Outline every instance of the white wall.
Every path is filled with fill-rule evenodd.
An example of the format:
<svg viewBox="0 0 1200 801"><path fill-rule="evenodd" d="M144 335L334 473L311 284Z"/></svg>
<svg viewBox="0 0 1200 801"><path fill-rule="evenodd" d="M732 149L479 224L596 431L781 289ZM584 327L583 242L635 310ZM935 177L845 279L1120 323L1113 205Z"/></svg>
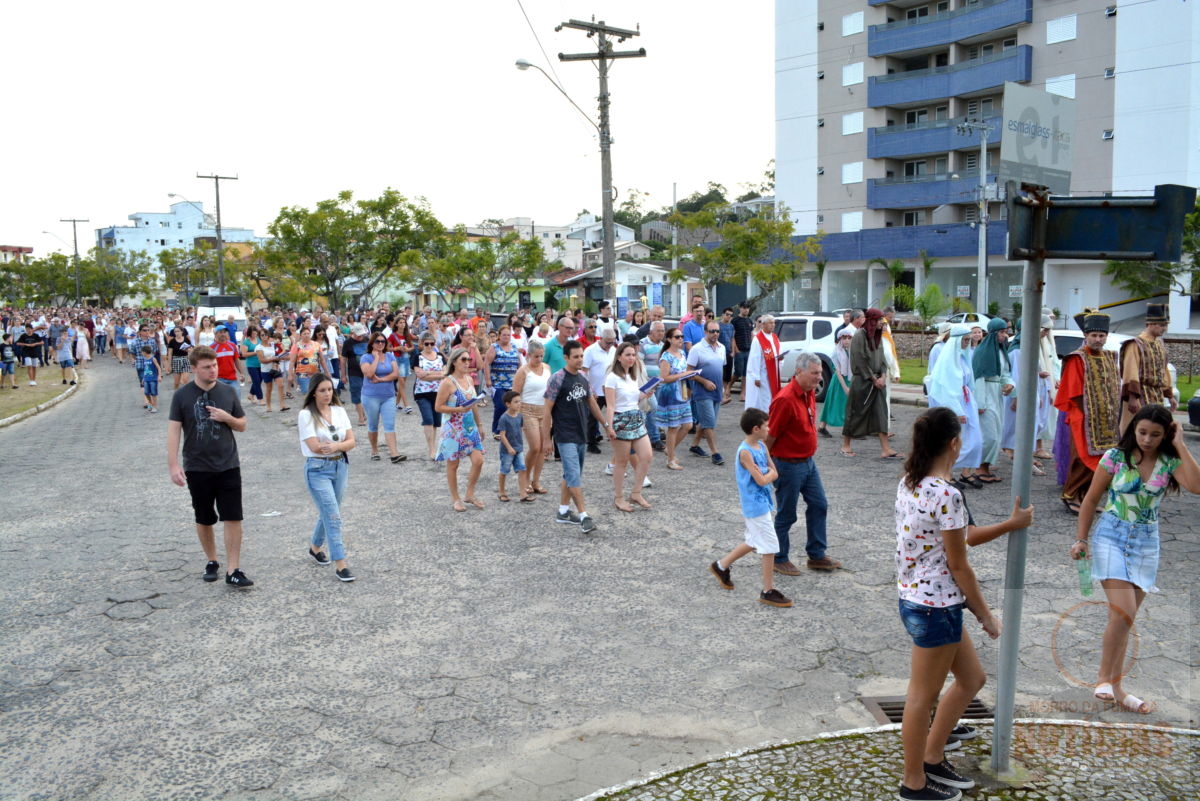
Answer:
<svg viewBox="0 0 1200 801"><path fill-rule="evenodd" d="M817 164L818 156L816 119L818 115L818 82L816 77L818 60L817 3L776 0L776 99L776 200L791 210L797 233L811 233L817 231ZM830 76L825 80L840 80L840 76ZM839 24L837 19L826 24Z"/></svg>

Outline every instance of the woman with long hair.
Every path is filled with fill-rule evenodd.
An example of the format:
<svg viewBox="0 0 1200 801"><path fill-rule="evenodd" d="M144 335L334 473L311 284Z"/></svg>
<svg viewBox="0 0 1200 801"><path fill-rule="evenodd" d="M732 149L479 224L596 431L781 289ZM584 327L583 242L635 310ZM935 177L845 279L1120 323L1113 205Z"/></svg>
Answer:
<svg viewBox="0 0 1200 801"><path fill-rule="evenodd" d="M243 337L238 344L240 355L245 361L245 367L251 378L251 387L249 392L252 405L264 405L263 396L261 363L258 357L258 350L263 341L262 332L255 323L249 323Z"/></svg>
<svg viewBox="0 0 1200 801"><path fill-rule="evenodd" d="M896 546L895 554L900 619L912 640L911 669L901 730L904 760L900 799L956 801L963 790L975 787L975 781L958 773L945 758L945 745L965 709L987 679L971 639L963 624L963 610L972 612L990 638L998 638L1002 626L989 610L967 557L967 546L980 544L1010 531L1027 527L1032 521L1033 507L1021 509L1017 498L1011 515L1005 522L978 528L970 526L970 516L960 491L952 485L952 471L962 446L960 417L950 407L929 408L914 421L911 450L904 466L904 474L897 487L895 504ZM953 672L956 681L938 698L948 673ZM930 714L935 701L938 709L930 725Z"/></svg>
<svg viewBox="0 0 1200 801"><path fill-rule="evenodd" d="M466 511L464 500L482 510L485 505L476 497L475 490L483 465L483 444L480 435L480 422L479 401L470 404L478 395L470 376L470 353L460 346L451 352L446 372L437 393L435 411L446 415L436 460L447 463L447 480L455 511ZM457 482L458 465L462 458L469 458L471 466L465 495L460 500Z"/></svg>
<svg viewBox="0 0 1200 801"><path fill-rule="evenodd" d="M445 370L445 361L436 349L435 331L428 331L421 337L420 350L414 371L415 381L413 389L413 398L420 412L422 427L427 447L427 454L430 461L437 458L436 434L440 424L440 415L435 411L437 392Z"/></svg>
<svg viewBox="0 0 1200 801"><path fill-rule="evenodd" d="M371 448L371 460L380 461L378 435L381 419L390 460L394 465L404 461L406 457L398 452L395 431L396 404L394 399L396 394L393 384L398 373L397 357L388 350L389 342L381 331L370 335L368 352L359 359L364 381L361 398L367 419L368 437Z"/></svg>
<svg viewBox="0 0 1200 801"><path fill-rule="evenodd" d="M474 329L464 324L456 334L451 346L456 349L460 348L466 351L469 358L468 373L477 392L483 385L483 370L484 358L483 353L478 343L478 338ZM486 405L486 397L481 397L479 404Z"/></svg>
<svg viewBox="0 0 1200 801"><path fill-rule="evenodd" d="M302 394L307 395L310 381L319 373L325 372L322 368L324 357L322 345L314 341L311 329L306 325L299 329L298 338L294 338L290 353L290 360L292 365L297 386Z"/></svg>
<svg viewBox="0 0 1200 801"><path fill-rule="evenodd" d="M348 567L343 539L343 519L341 507L348 476L348 453L356 444L353 427L335 392L332 380L327 374L317 373L310 381L297 422L301 450L305 460L305 478L307 487L319 513L308 547L308 555L322 567L334 562L337 578L345 583L356 579ZM321 550L327 541L329 546L329 557Z"/></svg>
<svg viewBox="0 0 1200 801"><path fill-rule="evenodd" d="M212 347L215 343L215 326L213 318L207 315L201 319L197 333L197 345Z"/></svg>
<svg viewBox="0 0 1200 801"><path fill-rule="evenodd" d="M660 354L660 378L662 383L658 387L657 398L658 406L656 422L659 428L667 431L664 439L668 469L684 470L676 459L676 447L686 436L692 428L692 416L689 395L683 376L688 372L686 355L683 350L683 334L679 328L673 327L667 330L665 340L667 347Z"/></svg>
<svg viewBox="0 0 1200 801"><path fill-rule="evenodd" d="M527 493L547 494L548 490L541 485L540 480L546 457L545 444L542 440L542 422L545 410L544 399L547 384L552 372L544 362L544 345L539 341L534 339L529 341L527 348L527 360L513 378L513 390L521 394L524 438L526 446L526 464L529 487L521 489Z"/></svg>
<svg viewBox="0 0 1200 801"><path fill-rule="evenodd" d="M637 345L629 341L618 346L612 364L604 381L605 413L608 425L614 433L613 446L613 466L614 504L620 511L633 512L632 507L625 501L623 487L626 468L632 453L634 464L633 488L629 500L646 509L653 507L642 495L642 487L652 460L652 448L640 404L652 395L652 390L644 392L639 388L647 382Z"/></svg>
<svg viewBox="0 0 1200 801"><path fill-rule="evenodd" d="M192 346L188 338L187 330L181 326L176 326L172 331L167 343L168 365L168 372L174 375L174 384L173 389L177 389L189 380L187 376L192 372L187 354Z"/></svg>
<svg viewBox="0 0 1200 801"><path fill-rule="evenodd" d="M1160 591L1155 587L1160 551L1158 520L1159 507L1164 496L1182 489L1200 495L1200 467L1184 443L1182 429L1164 406L1153 404L1142 407L1131 419L1116 447L1108 450L1101 459L1081 506L1076 539L1069 551L1074 560L1092 556L1092 578L1102 584L1108 604L1108 622L1103 637L1095 697L1103 701L1114 701L1125 711L1148 715L1155 707L1126 692L1122 684L1127 643L1134 619L1147 593Z"/></svg>
<svg viewBox="0 0 1200 801"><path fill-rule="evenodd" d="M403 410L405 414L412 414L413 408L408 402L407 379L411 373L414 342L406 319L403 314L398 314L392 324L392 330L388 338L388 350L395 357L397 370L396 382L395 405L395 410Z"/></svg>

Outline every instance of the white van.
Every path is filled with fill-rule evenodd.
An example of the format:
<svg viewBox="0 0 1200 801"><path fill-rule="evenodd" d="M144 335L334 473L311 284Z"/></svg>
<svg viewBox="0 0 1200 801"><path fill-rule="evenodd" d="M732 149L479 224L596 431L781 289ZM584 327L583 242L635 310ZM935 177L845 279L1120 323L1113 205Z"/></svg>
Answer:
<svg viewBox="0 0 1200 801"><path fill-rule="evenodd" d="M216 324L226 323L231 315L237 326L239 339L245 332L247 325L247 320L242 298L238 295L203 295L198 298L198 304L196 308L197 322L204 316L211 316Z"/></svg>

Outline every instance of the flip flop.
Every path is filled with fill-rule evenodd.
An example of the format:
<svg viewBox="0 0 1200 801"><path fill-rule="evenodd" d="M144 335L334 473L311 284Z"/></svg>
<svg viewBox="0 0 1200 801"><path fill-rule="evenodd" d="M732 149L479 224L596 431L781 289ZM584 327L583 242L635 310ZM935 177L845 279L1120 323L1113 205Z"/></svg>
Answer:
<svg viewBox="0 0 1200 801"><path fill-rule="evenodd" d="M471 504L479 509L484 509L485 505L481 501L476 498L466 498L466 502Z"/></svg>
<svg viewBox="0 0 1200 801"><path fill-rule="evenodd" d="M637 495L631 495L629 500L645 509L651 509L652 505L642 496L639 494Z"/></svg>
<svg viewBox="0 0 1200 801"><path fill-rule="evenodd" d="M1063 504L1072 515L1077 516L1080 514L1080 506L1073 501L1062 497Z"/></svg>
<svg viewBox="0 0 1200 801"><path fill-rule="evenodd" d="M633 508L626 502L623 506L621 502L614 502L614 506L621 511L624 512L633 513Z"/></svg>
<svg viewBox="0 0 1200 801"><path fill-rule="evenodd" d="M1126 694L1118 704L1122 711L1145 715L1150 714L1153 710L1153 705L1143 701L1132 694Z"/></svg>
<svg viewBox="0 0 1200 801"><path fill-rule="evenodd" d="M976 477L982 482L988 484L1001 483L1002 478L993 474L976 474Z"/></svg>
<svg viewBox="0 0 1200 801"><path fill-rule="evenodd" d="M1032 474L1036 476L1045 476L1046 474L1043 465L1035 461L1032 466Z"/></svg>
<svg viewBox="0 0 1200 801"><path fill-rule="evenodd" d="M541 486L534 486L533 491L537 494L547 494L548 490Z"/></svg>
<svg viewBox="0 0 1200 801"><path fill-rule="evenodd" d="M535 498L529 495L525 495L519 499L520 502L525 503L531 503L535 502Z"/></svg>
<svg viewBox="0 0 1200 801"><path fill-rule="evenodd" d="M466 506L460 501L455 501L453 504L454 511L459 512L466 512Z"/></svg>
<svg viewBox="0 0 1200 801"><path fill-rule="evenodd" d="M851 451L839 450L839 455L846 458L852 458L857 456L856 452Z"/></svg>
<svg viewBox="0 0 1200 801"><path fill-rule="evenodd" d="M498 499L502 502L510 502L510 497L503 493L498 493Z"/></svg>
<svg viewBox="0 0 1200 801"><path fill-rule="evenodd" d="M684 468L676 462L672 461L673 462L668 462L667 467L669 469L679 471L683 470Z"/></svg>
<svg viewBox="0 0 1200 801"><path fill-rule="evenodd" d="M902 454L898 452L894 452L887 455L883 455L878 458L886 460L891 459L895 459L900 458Z"/></svg>
<svg viewBox="0 0 1200 801"><path fill-rule="evenodd" d="M1096 699L1103 701L1112 701L1114 700L1112 684L1107 682L1098 684L1096 687L1093 694Z"/></svg>

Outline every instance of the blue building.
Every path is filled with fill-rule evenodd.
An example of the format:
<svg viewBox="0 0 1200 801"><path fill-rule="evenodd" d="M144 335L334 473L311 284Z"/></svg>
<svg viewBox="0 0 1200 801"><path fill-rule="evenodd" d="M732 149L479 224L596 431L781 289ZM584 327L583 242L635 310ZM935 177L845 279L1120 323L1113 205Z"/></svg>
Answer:
<svg viewBox="0 0 1200 801"><path fill-rule="evenodd" d="M97 244L102 247L130 252L143 251L156 260L159 253L171 249L192 249L201 241L211 245L216 242L216 221L214 216L204 212L202 203L180 201L172 204L168 213L142 212L129 215L132 225L104 227L96 230ZM263 242L264 238L255 236L253 230L222 226L222 239L225 243L244 242Z"/></svg>

